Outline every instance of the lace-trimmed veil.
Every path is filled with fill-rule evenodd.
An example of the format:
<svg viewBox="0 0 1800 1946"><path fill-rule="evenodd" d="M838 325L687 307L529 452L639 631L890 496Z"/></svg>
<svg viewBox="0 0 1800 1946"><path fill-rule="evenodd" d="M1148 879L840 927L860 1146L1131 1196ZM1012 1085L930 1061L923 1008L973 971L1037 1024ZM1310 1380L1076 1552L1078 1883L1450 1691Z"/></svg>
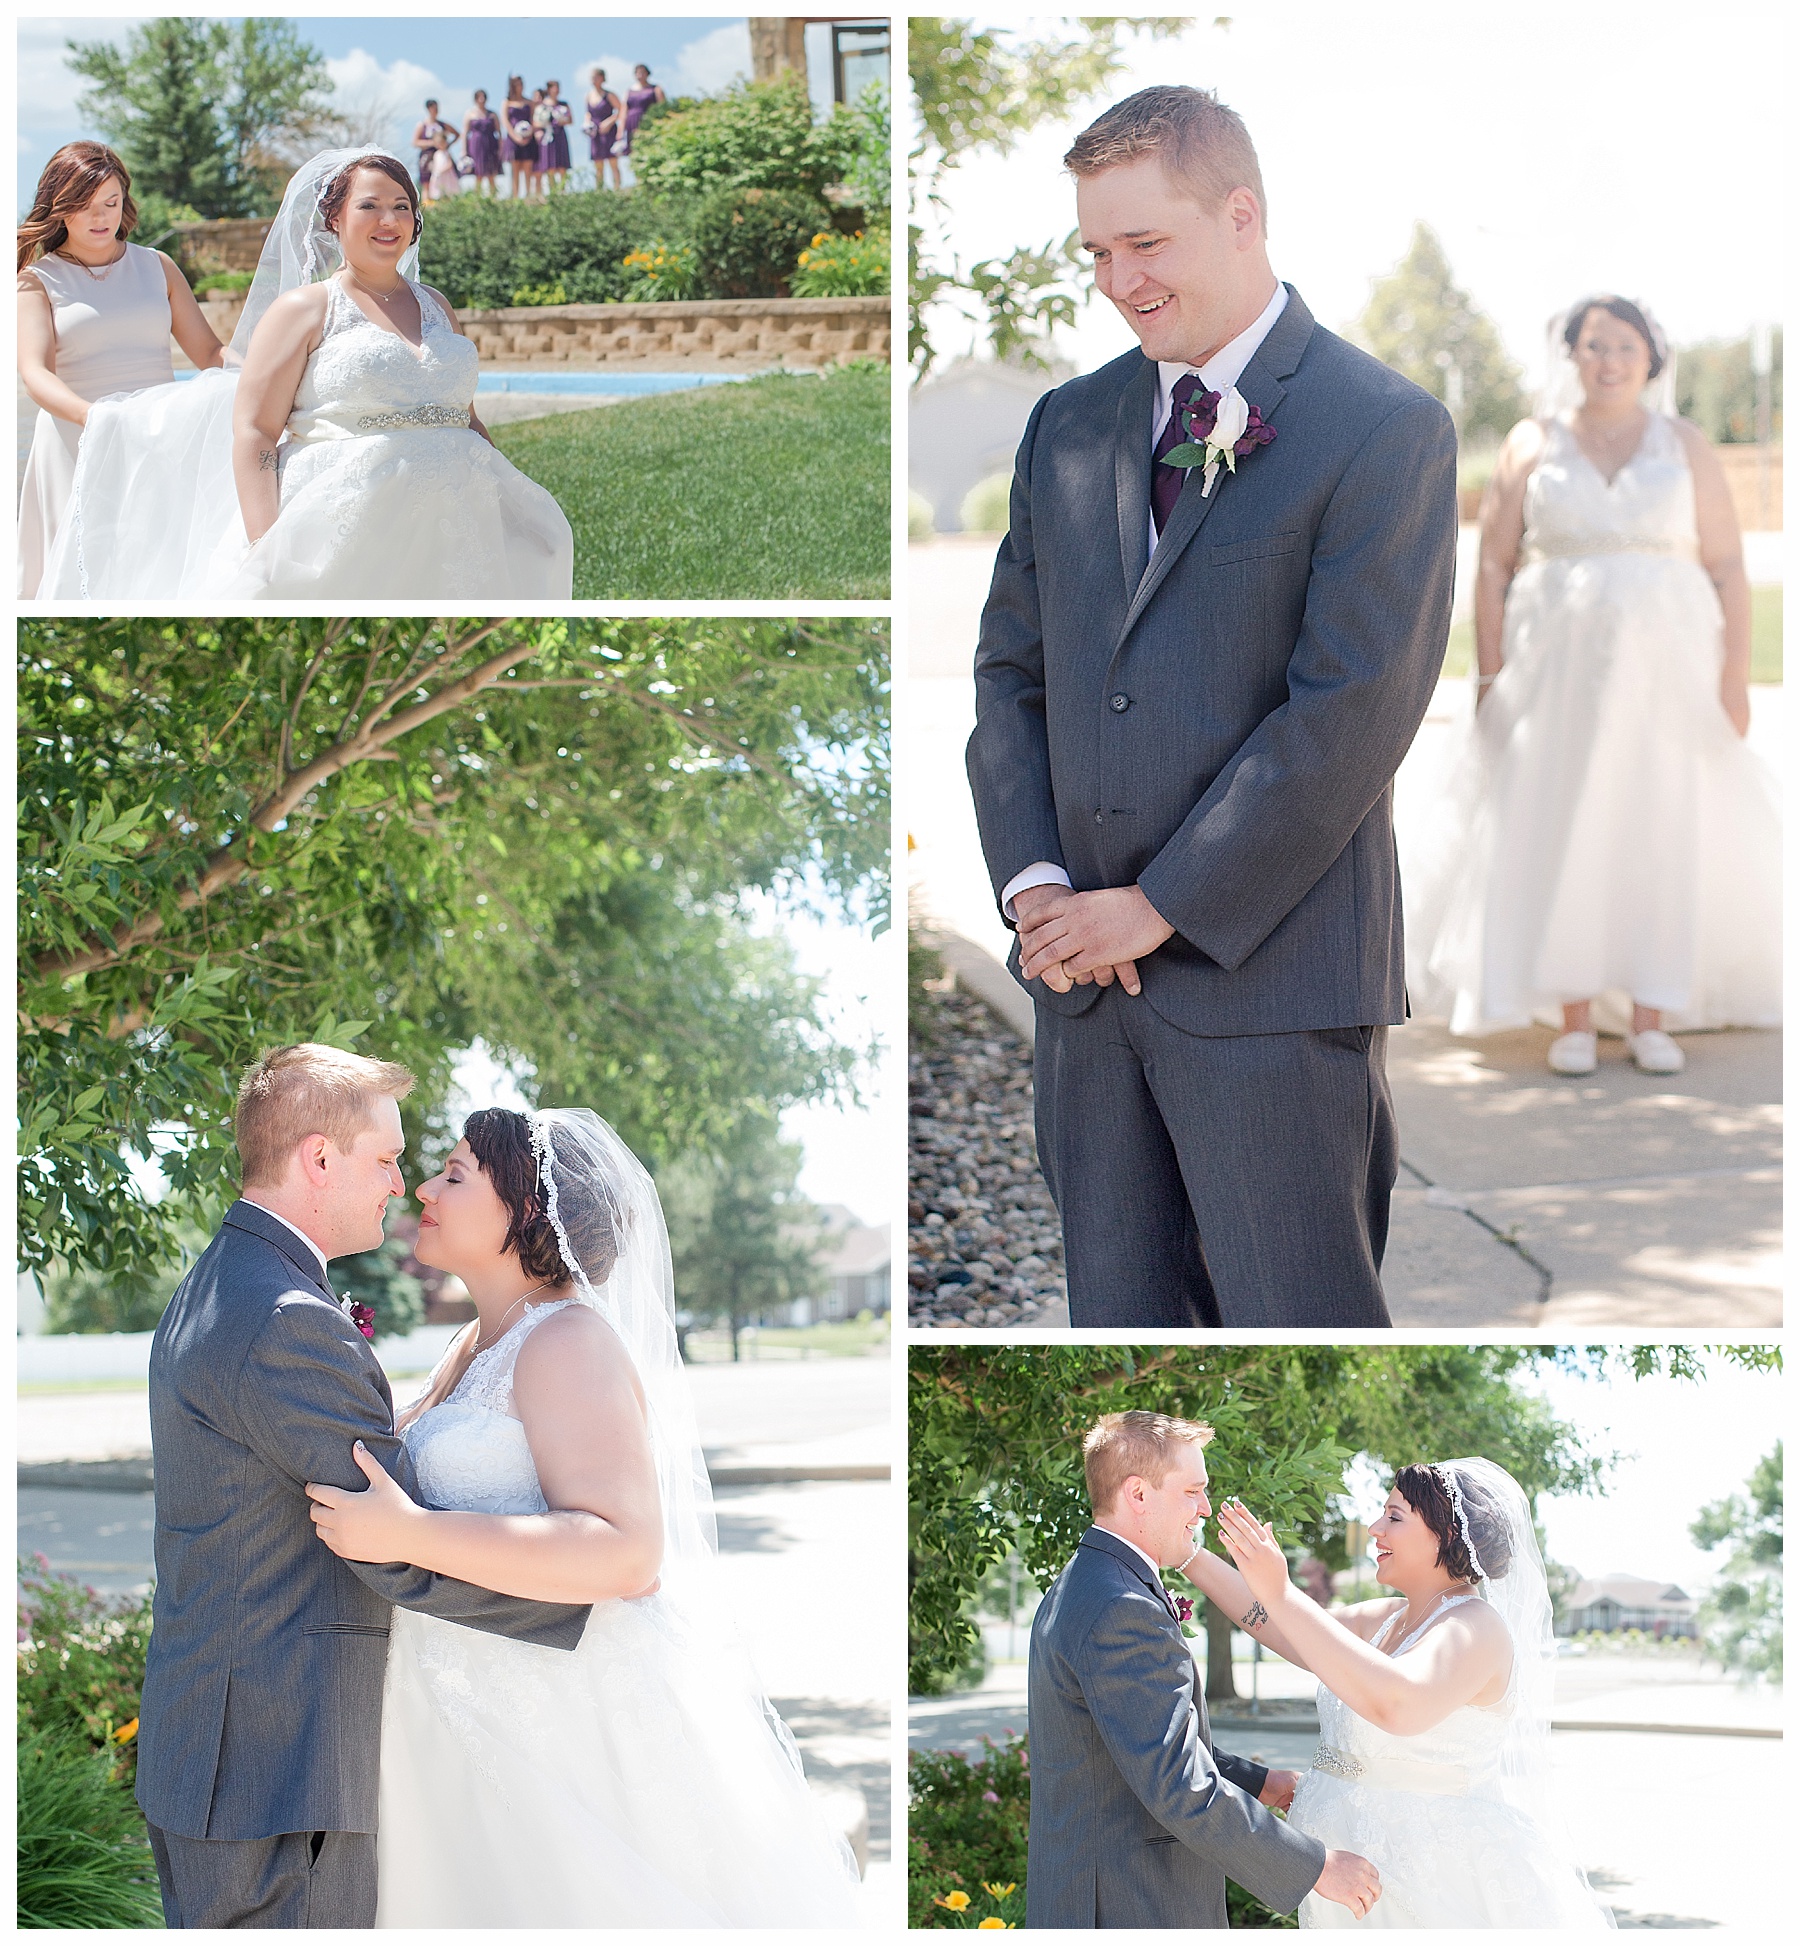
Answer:
<svg viewBox="0 0 1800 1946"><path fill-rule="evenodd" d="M1583 396L1572 355L1563 335L1576 312L1572 305L1552 316L1545 325L1544 368L1534 416L1553 419L1583 404ZM1676 357L1667 335L1650 309L1639 300L1633 299L1651 331L1653 346L1662 358L1662 369L1641 394L1641 403L1651 412L1670 418L1676 415ZM1584 310L1592 307L1592 298L1582 300Z"/></svg>

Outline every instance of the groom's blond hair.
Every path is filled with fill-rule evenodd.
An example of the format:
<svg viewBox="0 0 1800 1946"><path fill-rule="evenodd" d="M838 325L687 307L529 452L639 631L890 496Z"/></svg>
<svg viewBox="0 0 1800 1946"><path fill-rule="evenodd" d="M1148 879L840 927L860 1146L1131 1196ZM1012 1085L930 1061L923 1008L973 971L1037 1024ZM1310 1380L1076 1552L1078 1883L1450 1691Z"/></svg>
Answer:
<svg viewBox="0 0 1800 1946"><path fill-rule="evenodd" d="M1210 1425L1144 1409L1104 1415L1084 1436L1083 1450L1087 1489L1092 1511L1097 1515L1110 1511L1127 1479L1138 1476L1154 1487L1161 1485L1172 1462L1177 1444L1191 1443L1205 1446L1214 1436Z"/></svg>
<svg viewBox="0 0 1800 1946"><path fill-rule="evenodd" d="M1184 184L1202 201L1216 205L1241 186L1254 192L1266 235L1268 210L1259 161L1244 121L1212 92L1181 85L1163 85L1140 90L1101 115L1080 134L1063 159L1073 175L1082 178L1151 155L1158 156L1169 175Z"/></svg>
<svg viewBox="0 0 1800 1946"><path fill-rule="evenodd" d="M415 1076L401 1064L367 1058L329 1045L306 1043L272 1048L243 1074L237 1098L234 1129L245 1188L274 1186L282 1182L295 1147L312 1134L323 1135L344 1152L371 1126L379 1099L403 1100L415 1085Z"/></svg>

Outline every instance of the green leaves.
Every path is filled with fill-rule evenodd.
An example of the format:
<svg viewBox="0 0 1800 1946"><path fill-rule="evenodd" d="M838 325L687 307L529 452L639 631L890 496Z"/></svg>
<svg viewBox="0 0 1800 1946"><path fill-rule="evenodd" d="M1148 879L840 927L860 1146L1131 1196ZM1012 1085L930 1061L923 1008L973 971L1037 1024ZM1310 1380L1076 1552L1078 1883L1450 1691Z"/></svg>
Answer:
<svg viewBox="0 0 1800 1946"><path fill-rule="evenodd" d="M1189 441L1180 444L1162 457L1162 463L1181 468L1188 468L1203 465L1207 458L1207 448L1202 444Z"/></svg>

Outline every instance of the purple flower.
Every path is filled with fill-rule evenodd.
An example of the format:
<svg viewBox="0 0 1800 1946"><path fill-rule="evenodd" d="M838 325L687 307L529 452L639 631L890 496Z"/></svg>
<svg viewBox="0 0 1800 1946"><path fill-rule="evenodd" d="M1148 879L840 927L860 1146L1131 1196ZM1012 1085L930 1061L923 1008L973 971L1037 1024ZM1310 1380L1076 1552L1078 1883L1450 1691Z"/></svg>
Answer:
<svg viewBox="0 0 1800 1946"><path fill-rule="evenodd" d="M1264 422L1258 406L1250 405L1246 431L1235 444L1234 451L1238 457L1245 456L1260 446L1273 442L1276 436L1275 430Z"/></svg>
<svg viewBox="0 0 1800 1946"><path fill-rule="evenodd" d="M1181 1597L1175 1597L1175 1604L1179 1620L1183 1622L1191 1621L1193 1614L1193 1604L1189 1598Z"/></svg>
<svg viewBox="0 0 1800 1946"><path fill-rule="evenodd" d="M364 1303L352 1303L350 1307L351 1320L365 1337L372 1340L374 1333L375 1310L372 1305Z"/></svg>
<svg viewBox="0 0 1800 1946"><path fill-rule="evenodd" d="M982 1792L982 1801L996 1804L1000 1802L998 1794L990 1790Z"/></svg>
<svg viewBox="0 0 1800 1946"><path fill-rule="evenodd" d="M1187 426L1189 437L1197 443L1202 442L1213 431L1217 421L1217 413L1222 394L1215 391L1204 391L1195 395L1187 408Z"/></svg>

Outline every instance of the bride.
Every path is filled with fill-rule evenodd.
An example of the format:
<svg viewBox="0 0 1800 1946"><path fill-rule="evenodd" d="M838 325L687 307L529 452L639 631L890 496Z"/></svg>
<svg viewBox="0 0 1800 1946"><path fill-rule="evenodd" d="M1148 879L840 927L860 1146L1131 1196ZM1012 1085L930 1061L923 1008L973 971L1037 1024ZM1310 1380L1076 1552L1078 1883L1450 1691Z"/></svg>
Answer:
<svg viewBox="0 0 1800 1946"><path fill-rule="evenodd" d="M1373 1533L1378 1577L1396 1596L1327 1612L1294 1587L1272 1531L1237 1501L1222 1504L1217 1527L1236 1567L1200 1550L1185 1569L1189 1579L1262 1643L1319 1677L1320 1746L1294 1797L1288 1821L1330 1848L1357 1852L1378 1866L1383 1896L1361 1924L1380 1927L1608 1929L1613 1922L1558 1838L1547 1769L1554 1657L1551 1604L1525 1496L1505 1470L1483 1459L1401 1468ZM1300 1908L1301 1926L1356 1924L1346 1910L1309 1895Z"/></svg>
<svg viewBox="0 0 1800 1946"><path fill-rule="evenodd" d="M81 442L70 513L38 591L46 599L214 600L571 598L573 534L555 499L498 453L473 409L480 357L444 297L415 280L422 216L413 180L397 157L371 147L323 151L290 180L231 345L243 365L95 404Z"/></svg>
<svg viewBox="0 0 1800 1946"><path fill-rule="evenodd" d="M420 1186L419 1260L461 1277L479 1312L400 1423L426 1505L417 1504L359 1448L368 1492L308 1486L319 1535L342 1559L411 1561L502 1592L595 1606L573 1657L396 1610L387 1665L380 1772L377 1924L386 1927L818 1927L856 1924L855 1864L812 1802L796 1750L732 1637L712 1571L715 1545L710 1491L675 1339L667 1237L653 1183L613 1131L588 1110L475 1112L441 1174Z"/></svg>

